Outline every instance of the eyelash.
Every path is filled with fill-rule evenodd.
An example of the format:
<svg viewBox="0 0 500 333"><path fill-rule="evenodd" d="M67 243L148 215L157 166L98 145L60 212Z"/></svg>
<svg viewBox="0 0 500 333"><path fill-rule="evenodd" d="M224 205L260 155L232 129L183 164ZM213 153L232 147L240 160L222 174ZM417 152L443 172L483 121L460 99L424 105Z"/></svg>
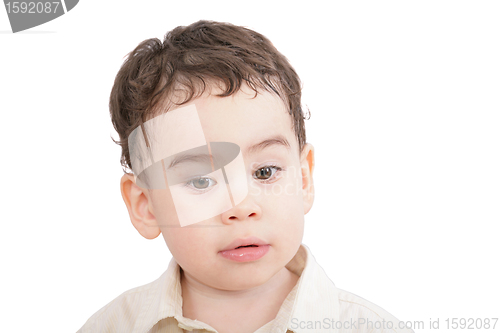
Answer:
<svg viewBox="0 0 500 333"><path fill-rule="evenodd" d="M273 164L269 164L261 167L257 169L253 172L254 175L256 171L267 168L271 168L275 170L272 174L270 178L262 180L254 177L254 179L260 180L261 183L267 184L271 183L275 181L276 175L279 172L284 171L284 169L277 165ZM207 177L199 177L191 179L190 180L186 182L184 186L190 188L190 189L198 194L202 194L209 191L212 187L208 187L205 189L197 189L193 186L191 185L194 181L202 179L207 179L207 180L215 182L216 181L212 179Z"/></svg>

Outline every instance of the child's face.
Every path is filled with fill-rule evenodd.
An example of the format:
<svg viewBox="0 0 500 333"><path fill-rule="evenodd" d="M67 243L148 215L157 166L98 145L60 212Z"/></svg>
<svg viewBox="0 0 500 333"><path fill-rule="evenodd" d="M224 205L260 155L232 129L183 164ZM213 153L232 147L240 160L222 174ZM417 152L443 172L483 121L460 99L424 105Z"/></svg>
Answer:
<svg viewBox="0 0 500 333"><path fill-rule="evenodd" d="M212 218L181 228L170 189L144 191L151 219L155 224L149 228L159 228L174 258L183 269L185 274L210 287L227 290L239 290L251 288L265 283L288 263L296 253L302 241L305 214L310 210L313 200L312 171L314 160L312 146L307 144L300 157L298 151L298 143L294 132L292 119L280 98L267 92L261 92L254 98L255 92L244 86L239 92L231 96L223 98L207 94L188 103L196 106L206 142L228 142L237 144L241 149L248 179L248 194L244 200L232 208ZM243 262L230 259L222 253L236 240L256 237L262 241L265 255L255 260L250 258ZM278 137L285 139L289 146L280 144L262 145L250 150L248 148L269 139ZM196 184L190 183L192 196L196 196L196 188L214 185L205 180Z"/></svg>

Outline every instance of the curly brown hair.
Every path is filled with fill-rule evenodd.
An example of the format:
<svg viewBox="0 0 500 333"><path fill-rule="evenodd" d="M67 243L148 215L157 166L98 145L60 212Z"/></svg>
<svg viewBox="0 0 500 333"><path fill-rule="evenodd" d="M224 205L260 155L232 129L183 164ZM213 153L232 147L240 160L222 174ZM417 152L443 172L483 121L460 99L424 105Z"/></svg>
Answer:
<svg viewBox="0 0 500 333"><path fill-rule="evenodd" d="M247 28L225 23L209 21L199 21L188 26L177 27L165 35L163 42L156 38L148 39L140 43L127 57L116 76L110 97L110 112L112 123L121 140L111 139L122 147L121 166L132 171L128 143L128 138L131 132L146 121L167 110L173 105L182 105L200 96L211 84L219 87L224 91L216 96L226 97L238 92L244 82L257 93L261 89L274 93L284 101L293 120L295 133L298 140L300 154L306 142L304 115L301 104L301 85L299 77L288 61L273 45L266 37ZM171 98L175 94L178 98L179 92L183 96L180 102L174 103Z"/></svg>

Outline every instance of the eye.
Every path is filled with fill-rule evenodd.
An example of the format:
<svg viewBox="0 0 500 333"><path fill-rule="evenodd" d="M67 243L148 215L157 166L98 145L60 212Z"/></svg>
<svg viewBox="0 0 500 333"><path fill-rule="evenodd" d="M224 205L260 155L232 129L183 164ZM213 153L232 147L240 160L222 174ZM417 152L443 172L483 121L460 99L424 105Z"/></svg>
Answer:
<svg viewBox="0 0 500 333"><path fill-rule="evenodd" d="M277 166L272 165L268 165L268 166L263 167L255 171L255 178L265 181L270 180L275 176L277 172L282 171L282 168Z"/></svg>
<svg viewBox="0 0 500 333"><path fill-rule="evenodd" d="M197 190L206 190L210 187L214 186L218 183L216 181L210 178L204 177L200 177L198 178L192 179L187 182L186 185L187 186L191 187Z"/></svg>

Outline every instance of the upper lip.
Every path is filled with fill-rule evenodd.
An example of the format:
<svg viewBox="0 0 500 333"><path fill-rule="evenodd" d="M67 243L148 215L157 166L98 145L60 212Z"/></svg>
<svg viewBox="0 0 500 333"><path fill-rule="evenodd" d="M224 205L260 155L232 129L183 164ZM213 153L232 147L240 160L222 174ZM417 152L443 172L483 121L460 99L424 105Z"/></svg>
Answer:
<svg viewBox="0 0 500 333"><path fill-rule="evenodd" d="M261 246L262 245L267 245L269 244L256 237L247 237L249 238L241 239L242 238L237 239L232 242L222 250L220 251L232 250L240 246L255 245Z"/></svg>

